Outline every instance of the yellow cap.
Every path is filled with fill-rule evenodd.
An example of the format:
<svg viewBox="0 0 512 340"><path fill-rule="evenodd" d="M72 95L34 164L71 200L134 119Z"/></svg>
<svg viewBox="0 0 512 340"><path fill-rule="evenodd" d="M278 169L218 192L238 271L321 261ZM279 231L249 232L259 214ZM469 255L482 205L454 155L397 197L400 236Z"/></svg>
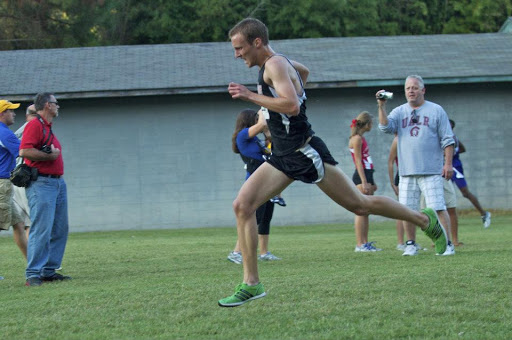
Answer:
<svg viewBox="0 0 512 340"><path fill-rule="evenodd" d="M12 103L6 100L0 100L0 113L1 113L9 109L17 109L20 105L20 103Z"/></svg>

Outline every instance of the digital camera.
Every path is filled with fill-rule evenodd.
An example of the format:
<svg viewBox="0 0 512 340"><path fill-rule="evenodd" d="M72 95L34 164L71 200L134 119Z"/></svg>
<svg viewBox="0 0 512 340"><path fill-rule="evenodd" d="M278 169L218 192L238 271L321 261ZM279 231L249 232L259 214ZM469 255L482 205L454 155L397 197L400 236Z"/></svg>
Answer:
<svg viewBox="0 0 512 340"><path fill-rule="evenodd" d="M40 150L43 152L47 153L48 154L52 153L51 146L45 145L43 145Z"/></svg>
<svg viewBox="0 0 512 340"><path fill-rule="evenodd" d="M394 93L385 91L380 93L379 92L378 99L391 99L393 98L393 94Z"/></svg>

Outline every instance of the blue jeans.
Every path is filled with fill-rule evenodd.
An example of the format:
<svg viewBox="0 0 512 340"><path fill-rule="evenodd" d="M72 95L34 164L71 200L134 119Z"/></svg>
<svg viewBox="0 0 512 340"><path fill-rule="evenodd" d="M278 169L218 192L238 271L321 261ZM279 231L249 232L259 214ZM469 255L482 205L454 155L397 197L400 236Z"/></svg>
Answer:
<svg viewBox="0 0 512 340"><path fill-rule="evenodd" d="M64 253L67 241L69 228L68 223L67 190L65 182L63 178L56 178L40 177L35 181L33 181L26 191L30 209L30 217L32 221L28 240L26 278L37 277L48 277L53 275L56 269L60 267Z"/></svg>

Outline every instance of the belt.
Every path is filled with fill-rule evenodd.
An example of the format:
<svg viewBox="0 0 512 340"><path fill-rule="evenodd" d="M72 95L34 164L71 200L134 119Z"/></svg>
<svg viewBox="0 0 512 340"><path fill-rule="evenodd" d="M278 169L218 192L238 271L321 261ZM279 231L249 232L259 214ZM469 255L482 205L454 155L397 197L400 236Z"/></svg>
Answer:
<svg viewBox="0 0 512 340"><path fill-rule="evenodd" d="M62 175L57 175L43 174L39 173L38 176L53 178L60 178L61 176Z"/></svg>

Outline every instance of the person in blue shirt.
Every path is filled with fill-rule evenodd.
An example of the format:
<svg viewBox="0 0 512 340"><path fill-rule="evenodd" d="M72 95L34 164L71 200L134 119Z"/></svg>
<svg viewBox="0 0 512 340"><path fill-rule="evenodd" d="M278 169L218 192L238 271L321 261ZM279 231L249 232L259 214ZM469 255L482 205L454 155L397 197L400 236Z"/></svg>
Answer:
<svg viewBox="0 0 512 340"><path fill-rule="evenodd" d="M454 149L453 162L454 173L451 179L457 186L461 192L463 196L468 199L479 212L481 216L484 228L488 228L491 223L491 213L483 209L478 199L474 194L469 191L467 183L465 179L463 167L462 163L459 157L460 154L465 152L466 150L464 146L454 134L456 144ZM455 122L451 119L449 120L452 130L455 128Z"/></svg>
<svg viewBox="0 0 512 340"><path fill-rule="evenodd" d="M245 109L238 114L232 139L232 152L239 153L246 166L246 181L258 167L265 162L265 156L268 152L265 145L256 135L264 133L267 139L270 137L266 123L262 113L249 109ZM273 215L274 203L270 200L262 204L256 211L256 216L258 227L258 240L260 251L259 259L263 261L268 261L281 260L268 250L270 223ZM242 256L238 239L235 248L228 256L228 260L237 264L242 264Z"/></svg>
<svg viewBox="0 0 512 340"><path fill-rule="evenodd" d="M8 127L14 123L16 115L13 109L17 109L21 105L18 103L12 103L6 100L0 100L0 222L0 230L7 230L13 225L13 236L14 240L26 259L27 257L27 238L24 227L24 221L20 211L14 203L13 196L13 185L10 180L10 172L16 167L16 159L19 153L20 140L15 135Z"/></svg>

